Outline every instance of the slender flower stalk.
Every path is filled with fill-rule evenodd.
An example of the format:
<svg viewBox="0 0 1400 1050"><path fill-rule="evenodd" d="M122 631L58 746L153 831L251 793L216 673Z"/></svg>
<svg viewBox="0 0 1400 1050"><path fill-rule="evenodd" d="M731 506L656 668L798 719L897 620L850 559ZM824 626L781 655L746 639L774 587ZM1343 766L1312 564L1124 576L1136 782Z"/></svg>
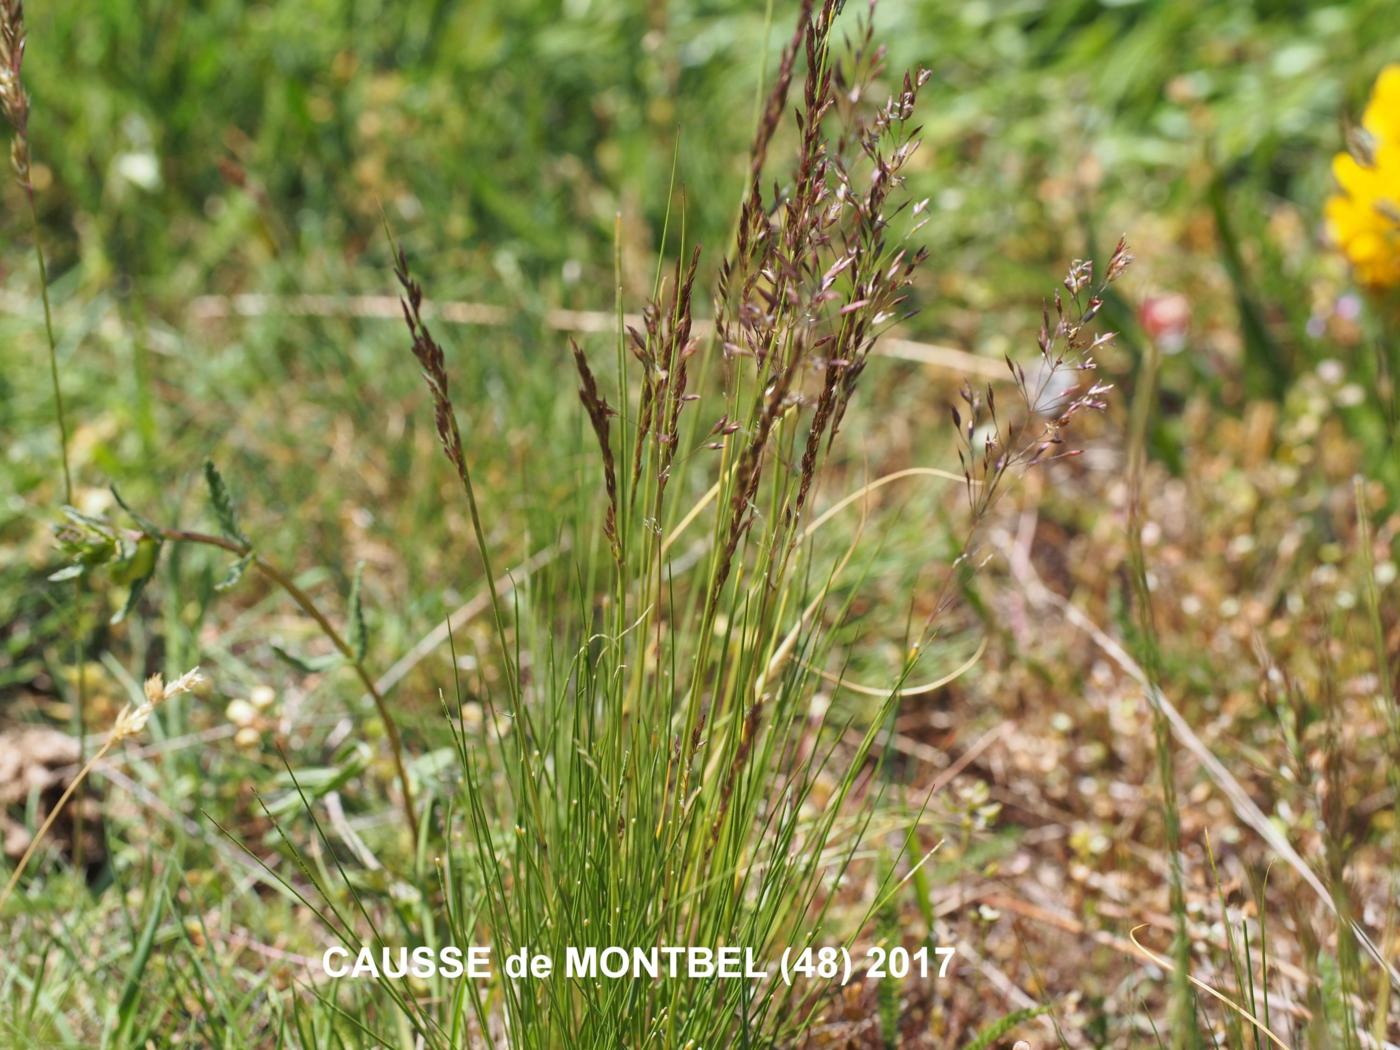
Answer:
<svg viewBox="0 0 1400 1050"><path fill-rule="evenodd" d="M51 809L20 858L0 895L0 913L8 901L33 855L69 801L86 779L91 770L118 744L141 733L157 707L175 697L192 691L206 680L198 668L194 668L167 685L158 673L147 679L144 685L142 702L136 705L127 704L119 713L104 743L83 765Z"/></svg>
<svg viewBox="0 0 1400 1050"><path fill-rule="evenodd" d="M1129 563L1143 668L1149 686L1147 693L1152 715L1155 760L1162 794L1162 810L1169 867L1169 900L1174 929L1172 948L1172 1050L1187 1050L1198 1045L1196 1007L1190 983L1191 943L1187 912L1180 807L1177 789L1172 731L1161 700L1161 653L1142 537L1146 510L1143 485L1146 462L1147 430L1159 363L1159 349L1151 342L1141 384L1133 403L1129 453Z"/></svg>
<svg viewBox="0 0 1400 1050"><path fill-rule="evenodd" d="M386 225L394 252L396 278L402 290L401 305L405 322L412 340L412 351L433 398L435 426L443 452L452 464L466 496L470 517L487 581L497 638L504 664L508 669L512 667L511 650L505 631L503 611L498 597L497 584L474 487L450 393L444 352L427 327L422 315L424 297L422 287L410 273L406 254L396 243ZM519 700L519 682L512 672L509 677L513 700Z"/></svg>
<svg viewBox="0 0 1400 1050"><path fill-rule="evenodd" d="M21 77L26 42L22 0L0 0L0 107L14 132L11 144L11 159L18 183L24 192L28 206L44 311L45 327L49 353L49 366L56 417L60 435L60 448L65 489L65 503L73 503L73 489L68 450L69 434L58 372L56 339L52 319L46 263L42 248L41 235L31 176L31 153L28 132L30 101Z"/></svg>

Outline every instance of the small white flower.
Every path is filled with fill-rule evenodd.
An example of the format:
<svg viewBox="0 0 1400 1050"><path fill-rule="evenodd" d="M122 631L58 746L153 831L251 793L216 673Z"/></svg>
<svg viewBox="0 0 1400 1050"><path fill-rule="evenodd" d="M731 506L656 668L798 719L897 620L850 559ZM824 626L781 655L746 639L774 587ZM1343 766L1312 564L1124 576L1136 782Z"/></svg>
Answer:
<svg viewBox="0 0 1400 1050"><path fill-rule="evenodd" d="M228 720L236 726L245 727L250 726L257 720L258 714L257 708L248 700L239 698L231 701L227 706L225 713Z"/></svg>
<svg viewBox="0 0 1400 1050"><path fill-rule="evenodd" d="M126 152L115 157L114 166L115 174L122 180L143 190L154 191L161 186L161 174L157 158L149 152Z"/></svg>

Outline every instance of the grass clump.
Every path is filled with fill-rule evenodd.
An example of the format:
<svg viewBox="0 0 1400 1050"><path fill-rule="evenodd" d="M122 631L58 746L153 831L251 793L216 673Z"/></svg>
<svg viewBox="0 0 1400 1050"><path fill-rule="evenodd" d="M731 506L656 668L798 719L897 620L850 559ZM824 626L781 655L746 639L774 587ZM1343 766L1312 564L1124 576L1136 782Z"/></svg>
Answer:
<svg viewBox="0 0 1400 1050"><path fill-rule="evenodd" d="M844 751L812 701L831 641L811 620L843 566L823 566L804 551L806 505L871 347L899 311L921 253L904 248L898 174L916 146L910 121L923 75L905 78L902 91L868 117L857 100L870 70L870 36L845 60L832 47L837 4L805 7L766 105L734 248L720 268L712 337L698 336L695 321L698 246L661 279L639 327L620 333L613 409L584 350L573 346L579 393L602 459L596 558L584 563L559 608L531 600L507 633L507 610L495 608L505 695L484 700L490 715L476 735L456 720L461 786L443 810L448 851L443 874L451 939L464 944L489 937L501 954L527 948L563 960L570 946L750 946L759 959L776 960L782 949L854 936L862 925L832 922L833 892L852 863L870 817L847 810L854 791L874 791L874 735L893 707L892 687L853 750ZM812 1023L821 989L681 976L656 981L507 983L470 1000L480 1032L500 1030L517 1046L677 1046L790 1041ZM399 257L412 345L433 396L437 432L464 488L484 562L490 563L440 349L421 317L422 294ZM764 159L797 64L803 68L796 162L776 200L764 198ZM685 540L700 547L691 568L677 567L675 545ZM447 1013L431 1029L449 1035L461 1020Z"/></svg>
<svg viewBox="0 0 1400 1050"><path fill-rule="evenodd" d="M840 887L859 860L883 781L878 740L936 625L934 616L914 635L900 676L883 689L850 748L818 692L834 643L820 616L837 579L862 557L859 539L833 565L814 554L809 504L877 338L907 311L907 289L925 254L906 245L923 209L900 199L901 171L917 150L914 109L928 73L907 74L898 93L871 108L863 96L880 63L868 18L847 55L832 46L837 4L805 5L761 118L734 247L718 268L712 335L700 336L694 312L700 249L685 244L636 326L619 335L612 402L585 350L572 346L581 402L601 458L593 552L553 601L529 594L514 611L493 605L503 695L457 680L449 706L462 782L440 805L448 850L440 861L450 943L492 942L501 955L527 949L561 960L572 946L747 946L770 964L784 949L853 941L923 857L919 814L893 839L900 865L888 864L861 916L842 915ZM682 1046L786 1043L798 1038L821 1012L830 987L669 976L653 981L501 982L488 993L468 991L414 1015L428 1041L457 1039L465 996L480 1034L498 1031L517 1046ZM1001 482L1013 469L1064 453L1064 433L1079 410L1101 408L1105 386L1065 384L1060 372L1093 372L1088 324L1102 300L1086 294L1091 266L1077 263L1043 337L1040 380L1014 369L1027 404L1009 433L967 431L977 457L964 459L973 523L989 513ZM445 353L423 319L424 296L400 251L397 268L413 350L432 395L436 433L462 484L492 595L496 592L484 526L449 386ZM798 71L795 162L772 199L764 193L765 160ZM472 730L460 715L470 693L489 714ZM1105 277L1114 280L1131 258L1120 244ZM696 552L680 564L678 543Z"/></svg>

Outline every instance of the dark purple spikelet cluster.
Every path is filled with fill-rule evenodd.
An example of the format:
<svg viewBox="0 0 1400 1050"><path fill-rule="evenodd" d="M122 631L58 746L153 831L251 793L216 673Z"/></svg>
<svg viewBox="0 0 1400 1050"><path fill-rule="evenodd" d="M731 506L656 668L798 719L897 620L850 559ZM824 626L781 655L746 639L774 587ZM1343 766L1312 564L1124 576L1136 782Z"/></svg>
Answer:
<svg viewBox="0 0 1400 1050"><path fill-rule="evenodd" d="M690 361L701 345L694 335L693 291L701 250L697 244L685 265L678 259L661 297L647 304L643 312L643 331L629 325L627 342L642 368L637 434L633 454L630 492L636 493L648 447L654 450L657 486L656 503L660 503L670 477L680 439L679 424L683 407L699 396L688 392Z"/></svg>
<svg viewBox="0 0 1400 1050"><path fill-rule="evenodd" d="M444 352L432 335L422 317L423 287L410 275L406 255L401 248L395 247L395 275L403 292L401 302L404 318L412 340L412 351L419 364L433 400L436 432L444 452L453 465L464 486L468 484L468 470L461 437L450 395Z"/></svg>
<svg viewBox="0 0 1400 1050"><path fill-rule="evenodd" d="M615 413L600 393L596 379L583 352L576 341L571 339L570 344L574 361L580 378L579 395L599 444L604 466L606 492L608 501L604 529L615 560L620 560L621 554L617 529L617 510L619 497L617 480L616 463L611 444L610 419Z"/></svg>

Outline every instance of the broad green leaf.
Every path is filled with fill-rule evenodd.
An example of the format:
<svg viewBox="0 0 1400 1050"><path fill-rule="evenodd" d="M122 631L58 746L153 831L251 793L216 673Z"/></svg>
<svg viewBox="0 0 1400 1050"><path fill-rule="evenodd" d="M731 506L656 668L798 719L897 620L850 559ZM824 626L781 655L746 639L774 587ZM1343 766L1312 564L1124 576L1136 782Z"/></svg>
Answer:
<svg viewBox="0 0 1400 1050"><path fill-rule="evenodd" d="M148 574L133 581L129 588L126 600L121 608L110 618L109 623L113 625L121 623L137 605L141 595L154 574L154 563Z"/></svg>
<svg viewBox="0 0 1400 1050"><path fill-rule="evenodd" d="M108 538L115 538L114 531L109 523L99 518L84 513L69 504L62 507L62 513L73 523L78 526L93 530Z"/></svg>

